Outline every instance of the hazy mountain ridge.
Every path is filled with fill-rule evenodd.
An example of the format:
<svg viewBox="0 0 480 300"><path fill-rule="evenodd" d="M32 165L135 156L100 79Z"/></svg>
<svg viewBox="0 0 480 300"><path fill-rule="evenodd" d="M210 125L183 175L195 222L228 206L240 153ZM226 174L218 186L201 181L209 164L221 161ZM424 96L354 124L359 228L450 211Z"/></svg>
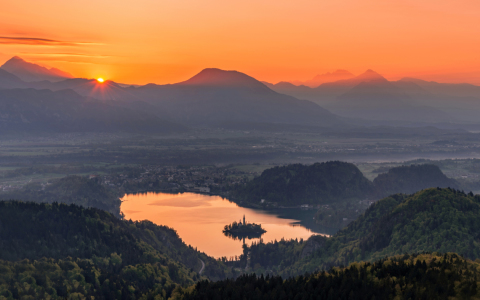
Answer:
<svg viewBox="0 0 480 300"><path fill-rule="evenodd" d="M158 107L158 113L164 117L169 117L174 121L190 124L214 124L229 121L304 124L329 126L343 123L338 117L310 101L299 100L291 96L280 94L270 89L266 85L247 75L234 71L225 71L217 69L206 69L195 76L190 80L176 84L168 85L147 85L130 91L136 98Z"/></svg>
<svg viewBox="0 0 480 300"><path fill-rule="evenodd" d="M11 73L15 75L24 81L29 82L40 81L44 80L55 81L59 81L63 80L67 78L73 78L72 75L56 68L51 68L49 69L33 63L28 62L21 58L17 56L15 56L3 64L0 68Z"/></svg>
<svg viewBox="0 0 480 300"><path fill-rule="evenodd" d="M432 82L410 78L406 78L396 81L389 81L379 74L370 70L356 77L322 84L315 88L284 83L268 86L278 92L294 96L300 99L307 99L320 105L341 116L361 118L365 120L394 120L408 122L419 120L427 123L450 122L457 123L474 122L478 123L477 117L480 112L480 87L469 84L448 84Z"/></svg>
<svg viewBox="0 0 480 300"><path fill-rule="evenodd" d="M10 90L0 90L0 129L1 133L22 132L36 133L43 132L114 132L118 131L135 132L156 132L161 133L182 132L187 129L180 125L161 120L152 114L142 113L125 108L111 105L95 99L83 97L71 90L63 90L55 92L48 90L22 89L12 89Z"/></svg>
<svg viewBox="0 0 480 300"><path fill-rule="evenodd" d="M2 69L0 69L0 89L5 89L22 88L26 88L29 86L19 78L16 76Z"/></svg>
<svg viewBox="0 0 480 300"><path fill-rule="evenodd" d="M299 80L284 82L282 83L288 83L297 86L306 86L312 88L318 87L320 85L324 83L353 78L356 76L346 70L341 69L337 69L337 70L331 72L327 72L322 74L319 74L315 76L311 79L304 81L299 81ZM277 85L279 84L278 82Z"/></svg>
<svg viewBox="0 0 480 300"><path fill-rule="evenodd" d="M138 87L124 87L112 81L101 83L95 80L75 78L56 82L44 81L24 83L27 87L57 91L68 89L73 90L82 96L96 98L100 100L107 101L109 105L123 107L143 113L153 114L162 119L190 125L216 125L225 122L255 122L330 126L344 123L341 119L315 104L309 101L301 100L275 92L259 81L245 74L235 71L225 71L218 69L205 69L188 80L177 84L163 85L150 84Z"/></svg>
<svg viewBox="0 0 480 300"><path fill-rule="evenodd" d="M222 126L221 124L262 124L290 124L327 127L349 124L354 126L381 124L397 125L477 122L480 111L480 98L475 98L480 87L469 85L446 85L405 78L396 82L389 81L373 70L369 70L355 77L324 83L317 87L298 86L285 82L274 85L261 82L252 77L237 71L228 71L212 68L203 70L188 80L174 84L160 85L129 86L109 81L101 83L96 80L75 78L54 82L47 81L26 82L5 72L0 72L0 88L23 88L48 89L54 91L71 89L83 96L110 102L111 105L154 115L161 119L190 126ZM466 92L460 92L465 86Z"/></svg>

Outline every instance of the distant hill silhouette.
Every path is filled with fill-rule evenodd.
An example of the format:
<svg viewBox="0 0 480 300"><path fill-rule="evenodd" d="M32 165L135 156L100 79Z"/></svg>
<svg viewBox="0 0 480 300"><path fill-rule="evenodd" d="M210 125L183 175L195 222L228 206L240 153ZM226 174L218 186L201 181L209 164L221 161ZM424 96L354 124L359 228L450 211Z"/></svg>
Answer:
<svg viewBox="0 0 480 300"><path fill-rule="evenodd" d="M125 108L106 104L96 99L83 97L71 90L64 90L55 92L48 90L22 89L12 89L10 90L0 90L0 109L2 113L0 117L0 133L24 132L28 133L49 132L116 132L120 131L131 132L150 132L163 133L182 132L186 130L183 126L164 121L151 114L138 112Z"/></svg>
<svg viewBox="0 0 480 300"><path fill-rule="evenodd" d="M16 76L0 68L0 89L5 89L22 88L26 88L27 86L28 85Z"/></svg>
<svg viewBox="0 0 480 300"><path fill-rule="evenodd" d="M264 84L252 77L240 72L236 71L228 71L215 68L208 68L203 70L189 79L185 81L174 84L177 86L201 86L224 87L250 88L255 89L268 90Z"/></svg>
<svg viewBox="0 0 480 300"><path fill-rule="evenodd" d="M399 87L393 83L386 80L378 79L371 79L373 80L361 82L343 94L337 97L335 101L330 103L325 106L335 113L345 117L358 118L369 120L386 120L409 121L414 122L420 120L430 122L435 122L440 120L447 121L455 121L454 117L445 112L435 108L425 106L420 103L416 102ZM410 89L414 88L410 85Z"/></svg>
<svg viewBox="0 0 480 300"><path fill-rule="evenodd" d="M240 185L233 192L234 199L249 203L258 204L261 199L283 205L296 206L303 204L329 204L337 202L362 200L369 199L373 200L382 198L392 194L401 193L411 194L420 190L434 187L449 188L458 188L458 182L445 176L438 166L427 164L396 167L391 169L386 173L378 175L371 183L354 164L337 161L330 161L311 165L294 164L266 169L260 176L253 179L245 185Z"/></svg>
<svg viewBox="0 0 480 300"><path fill-rule="evenodd" d="M44 81L28 83L29 86L36 89L47 89L55 91L70 89L83 96L96 98L96 99L109 101L112 100L119 100L126 99L130 97L128 90L116 83L108 80L102 83L99 82L95 79L74 78L72 79L68 79L57 82Z"/></svg>
<svg viewBox="0 0 480 300"><path fill-rule="evenodd" d="M351 118L357 118L367 121L380 121L384 124L391 124L396 126L402 122L410 124L415 123L455 123L459 124L471 122L478 123L478 116L480 112L480 87L469 84L449 84L430 82L413 78L406 78L396 81L389 81L373 70L368 70L362 74L352 78L325 83L315 88L311 88L305 85L297 86L291 84L279 83L274 85L270 83L269 87L277 92L312 101L340 116Z"/></svg>
<svg viewBox="0 0 480 300"><path fill-rule="evenodd" d="M340 70L340 69L333 72L329 72L315 76L313 79L305 81L303 85L311 87L317 87L322 84L330 82L334 82L336 81L350 79L356 76L353 75L353 74L346 70Z"/></svg>
<svg viewBox="0 0 480 300"><path fill-rule="evenodd" d="M364 200L373 190L373 185L361 172L356 166L350 163L335 161L330 162L318 163L309 166L300 164L296 164L273 168L265 170L260 176L255 178L244 186L239 186L233 195L238 199L247 202L258 204L262 198L269 202L275 202L283 205L292 206L296 206L304 204L326 204L354 199Z"/></svg>
<svg viewBox="0 0 480 300"><path fill-rule="evenodd" d="M342 122L339 118L316 104L309 101L301 100L275 92L259 81L245 74L235 71L226 71L218 69L205 69L190 79L180 83L168 85L158 85L152 84L128 90L133 99L139 99L157 108L156 113L163 117L167 117L174 121L189 124L196 124L211 125L226 122L251 122L316 125L329 126L341 124Z"/></svg>
<svg viewBox="0 0 480 300"><path fill-rule="evenodd" d="M51 68L49 69L33 63L28 62L17 56L15 56L2 65L0 68L11 73L15 75L24 81L29 82L46 80L53 81L59 81L63 80L67 78L73 78L73 76L68 73L55 68Z"/></svg>
<svg viewBox="0 0 480 300"><path fill-rule="evenodd" d="M149 84L142 86L131 86L110 81L100 83L94 79L72 78L54 82L47 80L28 82L0 67L0 89L22 88L47 89L54 91L70 89L85 97L108 101L110 105L153 115L163 119L189 126L219 126L225 128L251 128L262 123L262 128L271 127L267 124L327 127L349 124L356 126L360 125L427 126L436 123L469 125L469 123L479 123L478 118L480 111L480 87L466 84L443 84L408 78L397 81L389 81L373 70L368 70L360 75L345 79L324 83L313 89L304 85L297 86L288 82L281 82L275 85L259 81L252 77L237 71L228 71L212 68L205 69L189 79L180 83L163 85ZM324 76L348 75L346 71L337 71ZM20 65L31 64L15 57L12 61L20 61Z"/></svg>
<svg viewBox="0 0 480 300"><path fill-rule="evenodd" d="M315 88L322 84L326 83L335 82L341 80L350 79L356 76L346 70L339 69L334 71L316 75L315 77L309 80L303 81L298 80L286 81L282 81L275 84L264 82L268 87L275 86L278 88L288 88L292 86L303 86L311 88Z"/></svg>
<svg viewBox="0 0 480 300"><path fill-rule="evenodd" d="M459 187L458 183L453 179L448 178L439 168L438 166L429 164L425 164L421 165L401 166L390 169L387 173L379 174L373 181L376 191L378 197L385 197L392 194L399 193L411 194L423 189L433 187L447 188L447 187L455 189Z"/></svg>
<svg viewBox="0 0 480 300"><path fill-rule="evenodd" d="M174 84L163 85L149 84L142 86L127 86L110 81L100 83L94 79L73 78L55 82L45 80L34 82L19 82L15 85L10 77L3 79L0 75L0 86L30 87L38 90L47 89L53 91L59 91L70 89L82 96L107 101L110 105L142 112L175 122L187 125L217 126L226 122L233 122L237 125L242 123L285 124L292 124L328 127L345 123L342 119L314 103L277 93L258 80L240 72L209 68L202 71L186 81Z"/></svg>
<svg viewBox="0 0 480 300"><path fill-rule="evenodd" d="M331 102L335 101L335 98L345 93L355 86L363 82L389 82L383 76L372 70L367 70L367 71L357 76L346 79L323 83L314 88L309 87L305 85L296 86L292 84L288 84L280 83L269 86L275 91L296 97L300 99L304 99L312 101L322 106Z"/></svg>
<svg viewBox="0 0 480 300"><path fill-rule="evenodd" d="M335 82L329 82L325 83L320 86L326 87L327 86L345 86L352 87L360 83L365 82L388 82L388 80L378 73L370 69L368 69L368 70L361 74L352 78L334 81Z"/></svg>

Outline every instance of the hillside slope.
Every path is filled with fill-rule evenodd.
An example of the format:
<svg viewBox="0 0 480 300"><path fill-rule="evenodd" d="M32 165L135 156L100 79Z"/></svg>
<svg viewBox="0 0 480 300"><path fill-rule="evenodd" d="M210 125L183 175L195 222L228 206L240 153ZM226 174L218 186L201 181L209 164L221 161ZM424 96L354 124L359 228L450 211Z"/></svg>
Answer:
<svg viewBox="0 0 480 300"><path fill-rule="evenodd" d="M154 272L165 273L165 268L172 269L169 277L175 282L181 284L189 284L200 276L196 273L202 268L201 259L206 265L204 275L214 279L223 278L229 274L222 264L184 244L175 231L165 226L159 226L147 221L135 222L121 220L104 211L92 208L83 208L75 205L53 204L11 201L0 201L0 259L11 261L18 261L23 259L38 260L43 258L64 260L70 257L77 259L88 259L93 261L97 268L103 268L107 271L125 272L134 266L143 265L147 268L151 268ZM115 266L109 264L113 257L121 257ZM111 270L105 266L115 267Z"/></svg>
<svg viewBox="0 0 480 300"><path fill-rule="evenodd" d="M415 253L427 251L454 252L472 259L480 258L480 231L480 195L466 194L452 189L432 188L420 191L412 195L394 195L381 200L371 206L362 216L332 237L315 236L302 243L293 241L289 248L296 251L290 253L280 250L280 243L276 245L271 243L254 245L248 250L252 266L256 264L267 270L271 269L280 274L287 275L293 275L328 268L332 266L344 265L356 261L367 260L371 261L387 256L408 253ZM277 256L275 261L263 262L262 258L280 252L285 254ZM281 264L283 260L291 262L287 264ZM280 270L273 266L282 265Z"/></svg>

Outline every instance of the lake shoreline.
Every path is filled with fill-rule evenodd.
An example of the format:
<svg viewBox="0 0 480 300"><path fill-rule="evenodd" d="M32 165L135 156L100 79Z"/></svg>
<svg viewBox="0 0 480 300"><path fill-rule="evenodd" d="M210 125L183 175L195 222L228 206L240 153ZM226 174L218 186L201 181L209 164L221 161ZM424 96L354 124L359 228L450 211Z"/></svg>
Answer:
<svg viewBox="0 0 480 300"><path fill-rule="evenodd" d="M223 233L224 226L234 220L240 220L245 214L249 221L260 224L264 224L267 233L261 238L265 241L300 239L306 239L315 234L332 235L332 230L318 226L312 223L312 211L303 211L299 209L286 209L268 210L242 206L221 195L213 195L209 193L175 192L171 191L138 191L134 193L127 193L122 199L121 210L126 219L132 219L133 221L148 220L159 225L164 225L175 229L182 240L203 252L216 257L242 255L242 241L229 239ZM248 243L261 241L258 237L244 242Z"/></svg>

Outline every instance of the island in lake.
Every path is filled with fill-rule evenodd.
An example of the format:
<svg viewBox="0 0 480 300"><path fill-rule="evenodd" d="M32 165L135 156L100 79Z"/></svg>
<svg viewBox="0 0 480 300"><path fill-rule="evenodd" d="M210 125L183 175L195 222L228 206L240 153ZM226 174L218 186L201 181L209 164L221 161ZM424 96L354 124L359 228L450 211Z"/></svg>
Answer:
<svg viewBox="0 0 480 300"><path fill-rule="evenodd" d="M251 239L256 238L260 238L262 234L267 232L262 228L261 224L249 223L245 222L245 214L243 217L243 221L236 222L235 220L232 224L225 225L223 232L226 236L236 239L244 239L246 238Z"/></svg>

